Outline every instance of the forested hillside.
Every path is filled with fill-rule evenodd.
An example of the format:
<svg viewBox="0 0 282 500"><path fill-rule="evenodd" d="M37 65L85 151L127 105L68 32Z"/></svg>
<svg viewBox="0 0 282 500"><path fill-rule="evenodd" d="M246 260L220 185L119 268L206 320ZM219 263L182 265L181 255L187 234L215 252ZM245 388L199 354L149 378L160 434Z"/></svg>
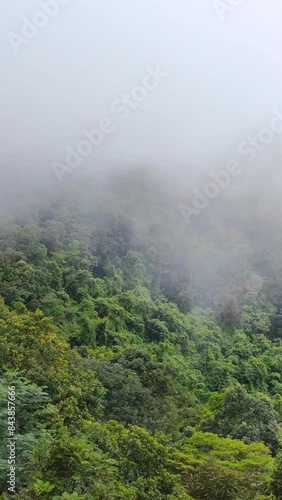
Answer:
<svg viewBox="0 0 282 500"><path fill-rule="evenodd" d="M7 498L7 388L14 385L16 396L17 477L17 499L111 500L116 499L141 500L175 499L186 500L282 500L282 456L281 452L282 392L282 251L281 219L272 207L255 196L233 195L221 200L187 225L178 208L186 196L142 168L122 175L112 176L108 182L85 180L66 183L58 195L47 195L2 217L0 235L0 265L1 469L0 481L3 500Z"/></svg>

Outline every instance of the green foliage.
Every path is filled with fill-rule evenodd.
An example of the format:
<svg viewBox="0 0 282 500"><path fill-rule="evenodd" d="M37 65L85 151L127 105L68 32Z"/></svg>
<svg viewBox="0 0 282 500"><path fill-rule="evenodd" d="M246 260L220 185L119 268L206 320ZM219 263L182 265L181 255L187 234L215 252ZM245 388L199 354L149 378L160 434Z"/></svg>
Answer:
<svg viewBox="0 0 282 500"><path fill-rule="evenodd" d="M281 500L282 498L282 467L281 454L280 454L277 459L275 467L273 471L271 485L271 490L276 500Z"/></svg>
<svg viewBox="0 0 282 500"><path fill-rule="evenodd" d="M238 440L216 436L215 434L197 432L180 447L181 452L174 455L173 467L179 467L179 463L183 462L181 472L190 494L196 499L208 499L223 500L227 498L236 500L246 498L251 500L258 497L256 495L267 495L273 461L268 448L261 443L248 445Z"/></svg>
<svg viewBox="0 0 282 500"><path fill-rule="evenodd" d="M271 448L273 452L277 452L279 435L278 417L269 398L262 394L258 394L255 396L249 395L243 387L238 386L223 392L221 396L212 397L210 403L207 408L207 415L203 420L201 424L201 429L210 432L214 432L222 436L228 436L242 440L247 443L262 441Z"/></svg>
<svg viewBox="0 0 282 500"><path fill-rule="evenodd" d="M282 288L279 246L263 253L258 250L253 233L239 220L226 217L215 228L208 217L201 228L184 227L175 214L176 201L140 168L121 178L112 179L110 187L69 185L45 207L35 208L0 229L0 354L1 498L7 500L6 477L7 468L5 447L7 387L15 384L17 399L17 499L79 500L159 500L265 500L282 499L281 474L282 364Z"/></svg>

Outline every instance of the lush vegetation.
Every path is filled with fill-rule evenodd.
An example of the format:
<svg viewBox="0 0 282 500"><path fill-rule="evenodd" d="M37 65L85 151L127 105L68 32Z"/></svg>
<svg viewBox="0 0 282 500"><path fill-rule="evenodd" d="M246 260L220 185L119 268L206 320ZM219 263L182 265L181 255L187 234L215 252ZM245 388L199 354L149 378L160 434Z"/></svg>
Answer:
<svg viewBox="0 0 282 500"><path fill-rule="evenodd" d="M176 199L167 188L141 169L113 180L110 185L94 187L82 182L65 187L61 195L2 218L0 236L0 293L1 441L0 482L3 500L7 498L6 467L7 392L10 385L16 386L17 422L17 499L109 500L113 499L150 500L178 498L184 500L259 500L282 499L282 458L280 441L282 414L282 260L278 223L273 215L263 220L255 203L236 199L222 201L223 209L220 216L209 210L188 227L181 218Z"/></svg>

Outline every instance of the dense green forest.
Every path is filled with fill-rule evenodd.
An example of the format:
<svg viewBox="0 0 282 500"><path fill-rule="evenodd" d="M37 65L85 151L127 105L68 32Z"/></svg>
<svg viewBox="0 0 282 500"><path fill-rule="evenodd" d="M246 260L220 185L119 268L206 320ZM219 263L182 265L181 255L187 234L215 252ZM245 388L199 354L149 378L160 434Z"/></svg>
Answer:
<svg viewBox="0 0 282 500"><path fill-rule="evenodd" d="M178 208L186 196L143 168L113 176L108 181L83 180L65 183L57 195L45 193L27 205L2 216L0 235L0 285L1 451L0 470L1 498L7 500L7 389L14 385L16 394L17 480L16 499L110 500L115 499L144 500L172 499L189 500L282 500L282 456L280 443L282 415L282 254L281 217L257 196L233 194L227 199L220 199L187 226Z"/></svg>

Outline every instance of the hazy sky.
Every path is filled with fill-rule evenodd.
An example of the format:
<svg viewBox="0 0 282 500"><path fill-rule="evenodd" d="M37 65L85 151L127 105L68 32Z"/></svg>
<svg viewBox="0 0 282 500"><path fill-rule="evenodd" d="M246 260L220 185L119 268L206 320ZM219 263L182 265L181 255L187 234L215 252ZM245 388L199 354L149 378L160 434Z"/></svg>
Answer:
<svg viewBox="0 0 282 500"><path fill-rule="evenodd" d="M61 5L57 14L26 43L19 45L19 52L15 53L7 33L21 34L24 16L30 20L41 8L38 0L2 0L0 26L2 34L0 52L2 73L1 84L1 171L4 182L15 170L18 177L36 176L35 172L45 171L54 176L50 163L53 159L64 162L66 145L75 147L83 137L81 130L95 128L102 118L109 117L115 122L115 130L77 167L82 170L110 165L141 165L175 168L184 176L191 171L204 171L215 165L219 168L236 154L237 145L249 135L258 131L268 123L274 107L282 110L282 0L244 0L221 20L215 8L213 0L103 0L71 0L65 5ZM111 110L112 102L141 83L148 66L155 68L157 64L170 75L131 112L127 119L122 121ZM259 162L281 161L282 132L275 139ZM231 4L233 0L222 0L222 4Z"/></svg>

